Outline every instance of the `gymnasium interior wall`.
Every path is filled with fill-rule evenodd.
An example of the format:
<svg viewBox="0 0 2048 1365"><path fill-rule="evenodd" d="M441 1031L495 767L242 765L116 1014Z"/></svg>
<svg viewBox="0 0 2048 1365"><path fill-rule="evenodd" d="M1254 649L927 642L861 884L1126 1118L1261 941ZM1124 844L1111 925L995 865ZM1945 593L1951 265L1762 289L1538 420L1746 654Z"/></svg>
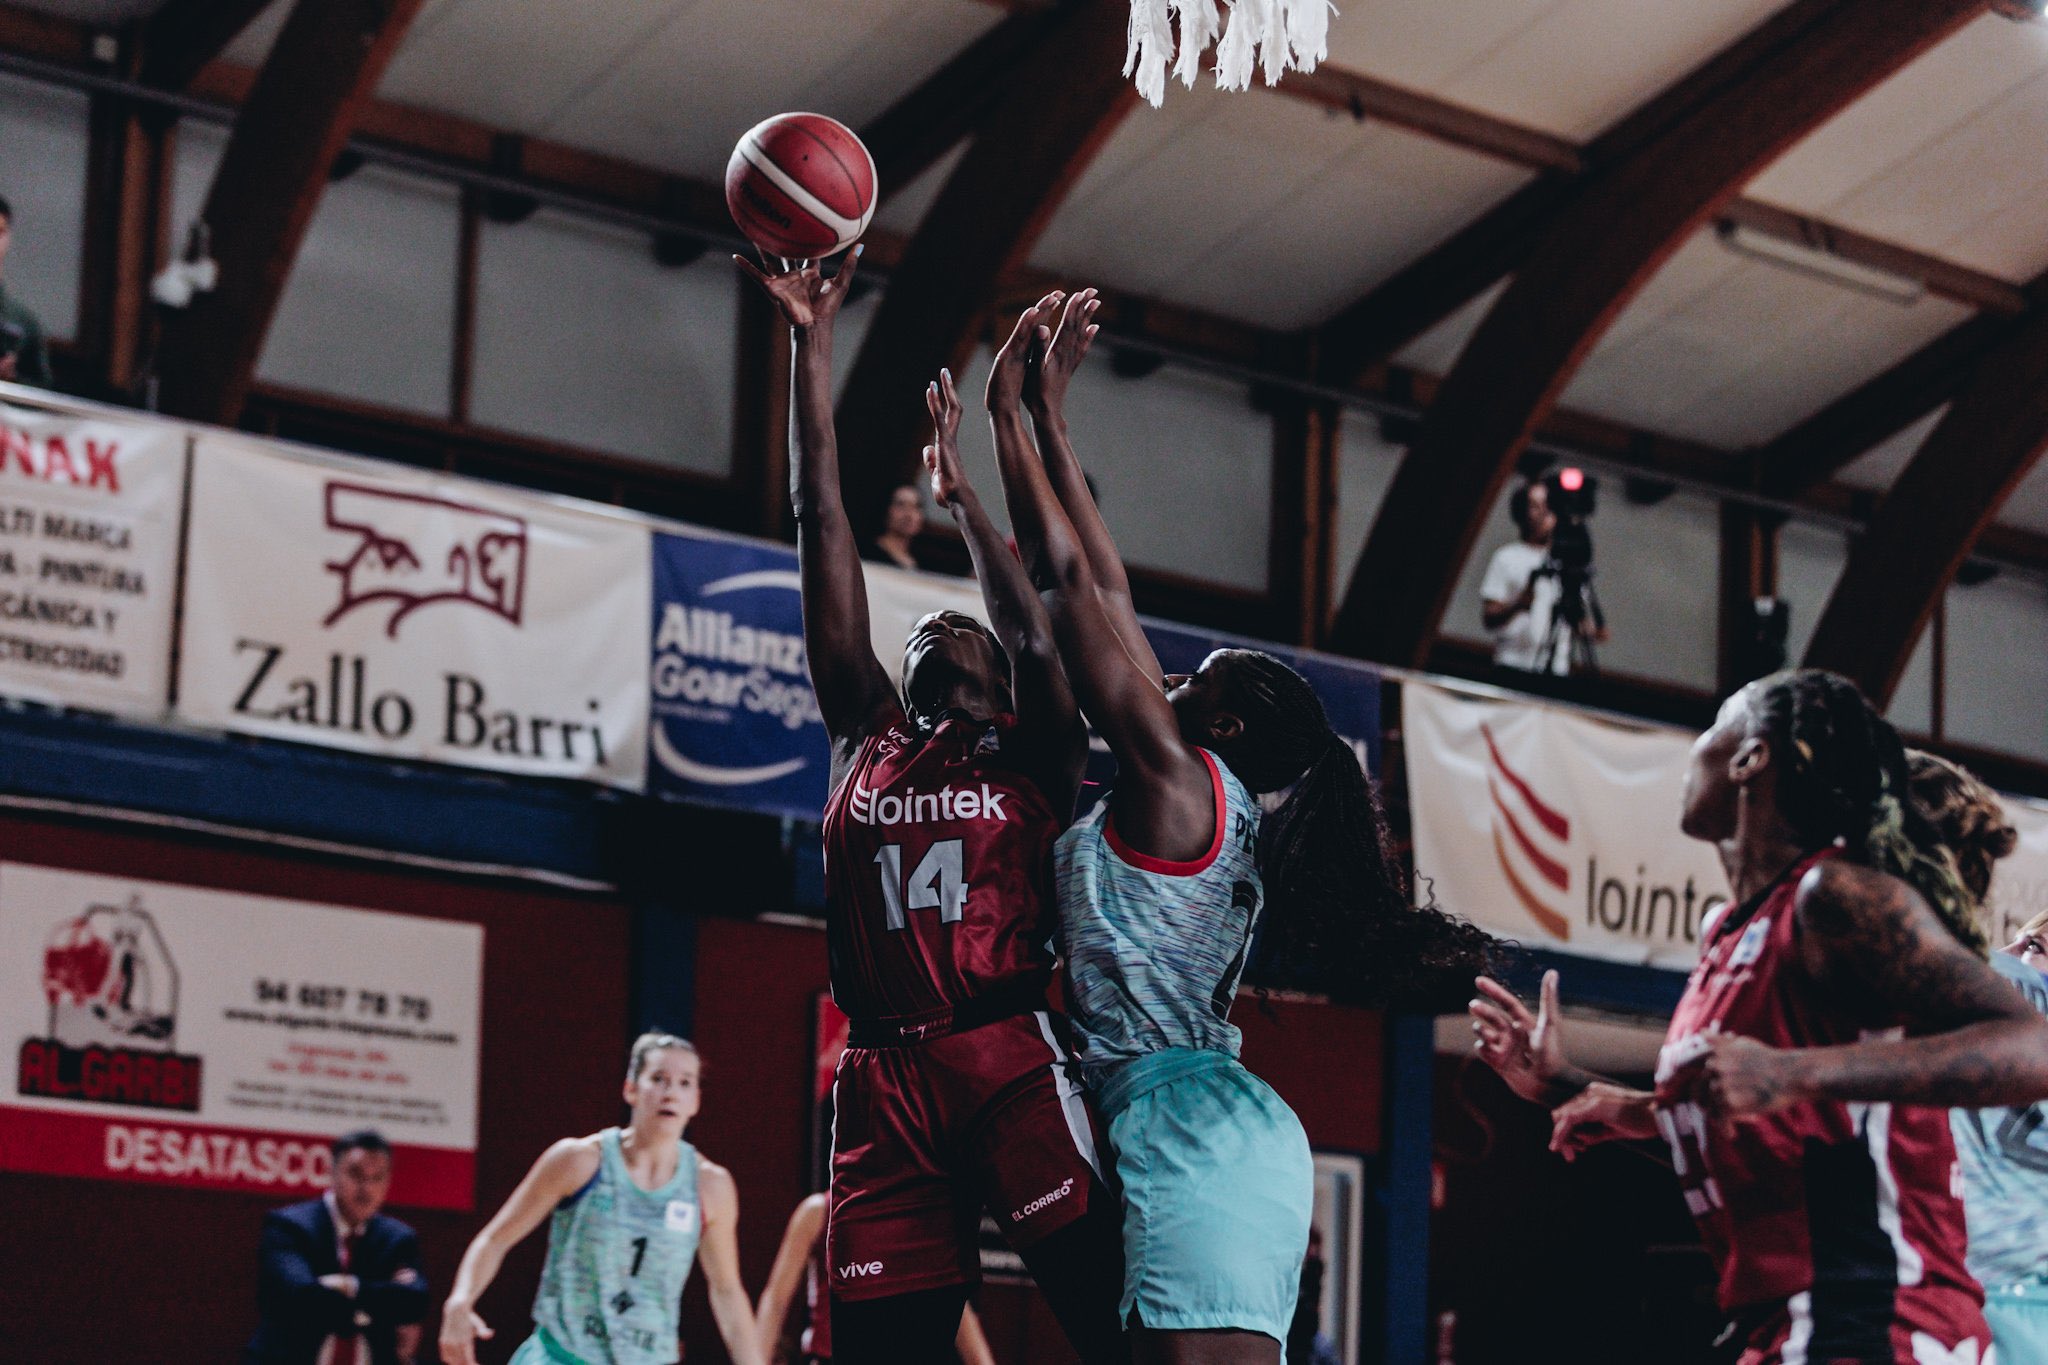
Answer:
<svg viewBox="0 0 2048 1365"><path fill-rule="evenodd" d="M70 338L76 331L85 215L89 99L85 94L0 74L0 190L15 208L14 239L5 263L8 292L32 303L53 338Z"/></svg>

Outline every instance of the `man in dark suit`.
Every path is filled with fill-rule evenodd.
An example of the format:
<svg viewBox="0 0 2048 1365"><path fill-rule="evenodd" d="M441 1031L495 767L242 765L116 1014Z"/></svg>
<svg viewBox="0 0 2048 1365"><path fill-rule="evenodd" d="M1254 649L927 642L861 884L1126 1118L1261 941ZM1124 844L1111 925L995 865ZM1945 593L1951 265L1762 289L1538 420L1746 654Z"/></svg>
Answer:
<svg viewBox="0 0 2048 1365"><path fill-rule="evenodd" d="M259 1292L260 1324L245 1353L245 1365L400 1365L408 1359L430 1305L416 1234L406 1224L378 1212L389 1192L392 1164L390 1145L377 1132L366 1130L342 1135L332 1143L332 1184L324 1196L267 1213L263 1227Z"/></svg>

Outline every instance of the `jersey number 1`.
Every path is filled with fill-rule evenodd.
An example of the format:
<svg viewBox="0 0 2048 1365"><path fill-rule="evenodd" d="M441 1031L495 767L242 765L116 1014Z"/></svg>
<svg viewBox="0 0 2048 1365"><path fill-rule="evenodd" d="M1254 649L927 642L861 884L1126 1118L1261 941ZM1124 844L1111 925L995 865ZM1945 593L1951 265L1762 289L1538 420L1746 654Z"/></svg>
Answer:
<svg viewBox="0 0 2048 1365"><path fill-rule="evenodd" d="M889 843L880 849L873 861L878 865L888 929L903 930L907 927L906 910L938 908L943 924L961 920L969 889L964 880L964 844L962 839L948 839L931 844L906 882L902 870L902 845Z"/></svg>

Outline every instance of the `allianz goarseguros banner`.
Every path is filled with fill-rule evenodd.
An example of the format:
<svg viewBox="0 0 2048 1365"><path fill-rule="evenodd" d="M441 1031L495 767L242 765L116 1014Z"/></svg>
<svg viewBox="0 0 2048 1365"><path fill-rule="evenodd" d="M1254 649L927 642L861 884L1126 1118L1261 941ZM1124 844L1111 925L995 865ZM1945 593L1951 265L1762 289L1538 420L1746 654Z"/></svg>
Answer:
<svg viewBox="0 0 2048 1365"><path fill-rule="evenodd" d="M1701 919L1728 896L1714 846L1686 838L1679 830L1682 784L1694 735L1682 731L1628 725L1571 710L1409 682L1403 688L1403 724L1418 881L1428 878L1442 906L1529 947L1688 972L1697 960ZM1992 942L2006 944L2025 921L2048 906L2048 808L2007 797L2005 812L2020 834L2020 848L1997 865L1992 890Z"/></svg>

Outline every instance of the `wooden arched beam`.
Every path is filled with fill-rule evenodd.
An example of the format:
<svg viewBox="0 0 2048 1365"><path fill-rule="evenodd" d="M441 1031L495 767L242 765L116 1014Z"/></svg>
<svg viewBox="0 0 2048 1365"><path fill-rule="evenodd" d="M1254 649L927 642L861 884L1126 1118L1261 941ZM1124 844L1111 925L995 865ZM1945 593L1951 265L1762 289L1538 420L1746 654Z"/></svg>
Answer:
<svg viewBox="0 0 2048 1365"><path fill-rule="evenodd" d="M146 84L181 91L272 3L289 3L289 0L168 0L143 25L140 79Z"/></svg>
<svg viewBox="0 0 2048 1365"><path fill-rule="evenodd" d="M2037 314L2004 344L1983 359L1969 383L1887 493L1866 533L1858 538L1807 648L1805 665L1835 670L1855 680L1878 705L1888 705L1922 632L1954 576L2008 496L2048 448L2048 318Z"/></svg>
<svg viewBox="0 0 2048 1365"><path fill-rule="evenodd" d="M857 528L877 527L891 487L917 474L920 447L929 424L922 391L942 366L961 367L972 352L977 322L1003 275L1024 264L1067 192L1136 101L1135 88L1122 74L1129 11L1126 0L1082 0L1058 12L1028 56L1011 70L983 125L893 271L837 409L845 498Z"/></svg>
<svg viewBox="0 0 2048 1365"><path fill-rule="evenodd" d="M1755 452L1764 491L1775 497L1795 497L1829 480L1858 458L1956 397L1985 357L2026 327L2028 313L2016 318L1985 313L1966 320L1875 377L1782 432ZM2029 301L2048 300L2048 273L2026 284L2022 292ZM2045 304L2034 301L2028 312L2038 316Z"/></svg>
<svg viewBox="0 0 2048 1365"><path fill-rule="evenodd" d="M1863 0L1834 7L1793 44L1782 47L1635 153L1588 177L1493 306L1446 379L1382 506L1332 634L1335 646L1392 664L1423 665L1463 563L1526 441L1608 326L1661 265L1750 180L1827 118L1984 11L1984 0Z"/></svg>
<svg viewBox="0 0 2048 1365"><path fill-rule="evenodd" d="M298 0L241 110L207 199L203 215L212 232L212 253L220 266L218 287L169 317L159 344L160 408L173 415L231 426L239 418L269 326L329 174L423 0Z"/></svg>

